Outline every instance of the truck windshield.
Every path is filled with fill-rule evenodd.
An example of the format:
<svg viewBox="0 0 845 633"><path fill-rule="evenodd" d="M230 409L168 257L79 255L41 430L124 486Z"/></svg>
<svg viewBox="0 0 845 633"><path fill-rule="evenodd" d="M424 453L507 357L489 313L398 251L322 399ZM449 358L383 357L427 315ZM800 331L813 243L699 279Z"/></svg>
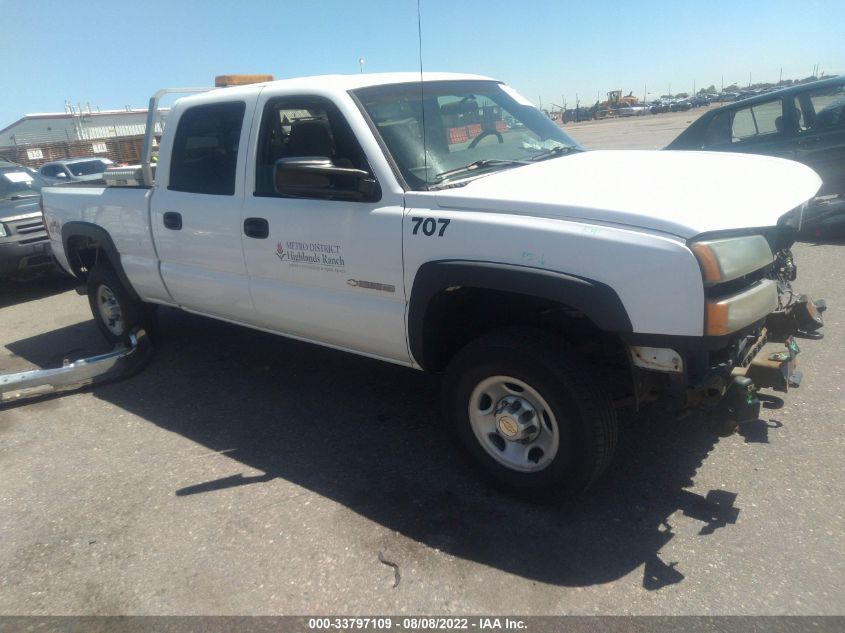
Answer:
<svg viewBox="0 0 845 633"><path fill-rule="evenodd" d="M409 187L420 191L457 182L468 177L496 170L516 167L534 160L557 157L582 148L545 115L512 89L495 81L443 81L370 87L352 91L372 122Z"/></svg>
<svg viewBox="0 0 845 633"><path fill-rule="evenodd" d="M44 180L37 174L31 170L22 166L15 165L10 167L0 167L0 200L4 201L21 199L28 197L37 197L40 193L41 189L45 184Z"/></svg>

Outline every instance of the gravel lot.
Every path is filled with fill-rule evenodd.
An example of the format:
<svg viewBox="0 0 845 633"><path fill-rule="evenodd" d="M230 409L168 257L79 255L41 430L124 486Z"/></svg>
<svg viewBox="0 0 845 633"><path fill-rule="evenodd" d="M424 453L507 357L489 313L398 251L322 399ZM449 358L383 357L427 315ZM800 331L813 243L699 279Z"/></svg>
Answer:
<svg viewBox="0 0 845 633"><path fill-rule="evenodd" d="M665 113L657 115L646 115L634 117L609 119L566 124L563 129L583 146L588 149L660 149L666 146L695 120L711 108L716 108L720 104L712 104L712 106L697 108L684 112Z"/></svg>
<svg viewBox="0 0 845 633"><path fill-rule="evenodd" d="M845 564L843 435L845 368L841 308L845 303L845 250L838 244L807 244L796 247L800 289L828 300L826 339L801 342L805 378L801 388L768 402L761 420L746 424L731 438L715 439L695 417L677 421L652 413L623 430L617 461L588 497L576 505L530 505L487 488L459 458L440 427L437 377L164 309L153 362L133 379L57 398L0 408L0 614L272 614L461 613L540 614L845 614ZM68 282L44 279L27 285L0 285L0 372L50 365L105 349L84 299ZM673 138L694 113L566 126L586 147L617 146L660 147ZM379 554L397 564L402 578L396 588L393 568L379 562Z"/></svg>

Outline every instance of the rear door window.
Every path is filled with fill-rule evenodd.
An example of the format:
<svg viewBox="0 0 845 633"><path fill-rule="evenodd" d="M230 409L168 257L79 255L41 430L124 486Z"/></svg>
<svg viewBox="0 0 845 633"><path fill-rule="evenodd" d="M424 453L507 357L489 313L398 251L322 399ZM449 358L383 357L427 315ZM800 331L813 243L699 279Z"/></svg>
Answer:
<svg viewBox="0 0 845 633"><path fill-rule="evenodd" d="M179 120L174 141L168 190L214 195L234 195L239 144L245 109L244 101L195 106L185 111Z"/></svg>
<svg viewBox="0 0 845 633"><path fill-rule="evenodd" d="M783 133L782 99L768 101L735 111L731 129L732 139L734 143L766 135Z"/></svg>

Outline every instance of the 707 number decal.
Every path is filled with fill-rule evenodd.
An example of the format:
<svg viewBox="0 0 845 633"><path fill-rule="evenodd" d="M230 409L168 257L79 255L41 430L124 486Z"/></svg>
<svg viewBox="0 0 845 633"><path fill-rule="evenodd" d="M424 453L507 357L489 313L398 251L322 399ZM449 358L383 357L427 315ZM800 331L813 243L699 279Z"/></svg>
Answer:
<svg viewBox="0 0 845 633"><path fill-rule="evenodd" d="M414 224L412 232L413 235L417 235L421 227L422 233L426 236L433 236L436 232L438 237L442 237L444 234L447 227L450 223L450 219L441 219L416 217L412 217L411 220Z"/></svg>

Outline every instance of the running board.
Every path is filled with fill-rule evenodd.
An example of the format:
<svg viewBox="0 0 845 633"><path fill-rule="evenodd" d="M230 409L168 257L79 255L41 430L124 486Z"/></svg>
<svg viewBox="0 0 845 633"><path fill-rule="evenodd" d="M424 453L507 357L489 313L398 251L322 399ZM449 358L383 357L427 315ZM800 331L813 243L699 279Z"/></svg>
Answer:
<svg viewBox="0 0 845 633"><path fill-rule="evenodd" d="M72 363L66 360L61 368L32 370L18 373L0 374L0 403L10 402L78 389L89 386L126 378L140 371L152 356L153 348L148 334L142 329L137 329L130 334L130 347L119 344L109 353L78 360Z"/></svg>

